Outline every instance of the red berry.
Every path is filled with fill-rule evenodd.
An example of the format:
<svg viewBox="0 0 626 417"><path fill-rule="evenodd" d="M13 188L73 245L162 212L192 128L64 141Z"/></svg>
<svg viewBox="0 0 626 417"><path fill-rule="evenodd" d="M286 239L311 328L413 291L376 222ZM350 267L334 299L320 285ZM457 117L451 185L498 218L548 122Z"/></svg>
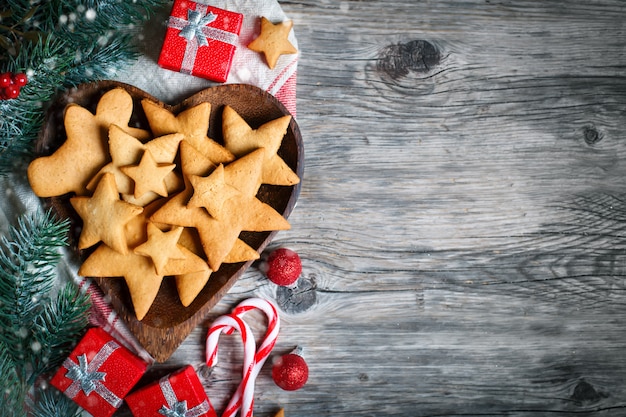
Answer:
<svg viewBox="0 0 626 417"><path fill-rule="evenodd" d="M12 79L11 74L10 72L6 72L1 74L0 75L0 88L5 88L11 85L12 83Z"/></svg>
<svg viewBox="0 0 626 417"><path fill-rule="evenodd" d="M277 248L269 254L266 260L260 264L259 269L274 283L281 286L289 286L295 283L299 277L302 271L302 267L300 257L295 251L285 248Z"/></svg>
<svg viewBox="0 0 626 417"><path fill-rule="evenodd" d="M9 99L14 99L18 97L20 92L20 87L16 85L12 84L13 85L10 85L4 89L6 98Z"/></svg>
<svg viewBox="0 0 626 417"><path fill-rule="evenodd" d="M307 383L309 371L307 363L301 355L297 353L289 353L278 358L274 364L272 370L272 377L275 383L282 389L288 391L293 391L301 388Z"/></svg>
<svg viewBox="0 0 626 417"><path fill-rule="evenodd" d="M14 84L20 87L22 87L26 85L28 81L26 74L22 73L18 73L13 75L12 80Z"/></svg>

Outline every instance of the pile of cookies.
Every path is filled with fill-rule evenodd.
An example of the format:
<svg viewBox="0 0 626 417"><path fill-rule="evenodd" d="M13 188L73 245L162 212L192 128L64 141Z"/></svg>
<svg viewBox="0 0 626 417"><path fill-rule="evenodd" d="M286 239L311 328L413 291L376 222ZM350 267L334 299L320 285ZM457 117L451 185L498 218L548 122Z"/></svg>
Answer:
<svg viewBox="0 0 626 417"><path fill-rule="evenodd" d="M77 273L82 276L101 277L123 277L127 284L137 318L142 321L157 295L164 277L175 279L181 304L188 306L204 287L213 271L217 271L223 263L235 263L258 259L259 253L238 238L242 231L260 232L290 229L287 220L273 208L256 197L261 184L290 186L299 183L299 178L277 153L292 117L288 115L269 121L255 130L231 107L225 105L222 115L223 145L207 136L212 104L204 102L175 114L158 103L145 98L141 103L149 125L149 131L128 126L133 110L133 99L125 89L118 87L108 91L99 99L95 114L77 104L68 105L63 116L67 139L52 155L37 158L28 166L28 179L35 194L41 197L71 195L70 204L84 223L78 241L78 248L91 251Z"/></svg>

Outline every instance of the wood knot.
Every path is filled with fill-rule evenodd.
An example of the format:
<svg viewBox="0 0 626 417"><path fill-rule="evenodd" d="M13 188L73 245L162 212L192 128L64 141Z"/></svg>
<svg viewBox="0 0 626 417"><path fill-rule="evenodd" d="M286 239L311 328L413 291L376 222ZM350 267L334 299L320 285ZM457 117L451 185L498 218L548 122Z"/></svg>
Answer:
<svg viewBox="0 0 626 417"><path fill-rule="evenodd" d="M591 384L584 380L580 380L576 385L571 396L570 397L576 404L580 406L584 404L592 404L597 402L608 396L602 392L598 392Z"/></svg>
<svg viewBox="0 0 626 417"><path fill-rule="evenodd" d="M439 64L441 57L440 51L430 42L423 40L413 40L408 42L389 45L380 52L377 63L377 67L378 71L385 73L393 79L397 79L406 76L412 71L420 73L424 73L428 72L434 67Z"/></svg>
<svg viewBox="0 0 626 417"><path fill-rule="evenodd" d="M276 291L276 299L280 309L288 313L293 314L304 312L310 308L316 303L317 299L316 291L317 287L314 277L308 278L301 276L293 287L279 286Z"/></svg>
<svg viewBox="0 0 626 417"><path fill-rule="evenodd" d="M603 137L599 131L592 125L588 125L590 126L585 126L583 129L583 136L586 143L591 146L596 144L601 141Z"/></svg>

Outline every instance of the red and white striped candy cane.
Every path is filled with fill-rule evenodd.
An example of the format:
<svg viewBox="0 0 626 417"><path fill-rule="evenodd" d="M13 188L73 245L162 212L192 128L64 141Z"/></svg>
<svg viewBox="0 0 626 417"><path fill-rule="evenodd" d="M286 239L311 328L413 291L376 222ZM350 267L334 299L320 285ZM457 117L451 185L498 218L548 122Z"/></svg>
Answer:
<svg viewBox="0 0 626 417"><path fill-rule="evenodd" d="M235 415L240 408L242 417L251 417L253 410L255 380L269 356L276 342L278 336L280 325L280 321L276 307L267 300L259 298L251 298L243 301L234 308L231 314L236 317L241 318L248 312L254 309L261 310L267 317L268 323L266 332L261 344L256 351L254 368L250 379L241 382L237 390L226 407L222 417L230 417ZM223 330L227 333L232 333L234 328Z"/></svg>
<svg viewBox="0 0 626 417"><path fill-rule="evenodd" d="M244 346L243 365L243 376L241 384L247 384L257 376L254 373L256 361L255 360L256 344L252 332L249 327L243 320L236 316L229 314L218 317L213 323L209 329L206 343L206 362L207 366L212 367L217 364L218 350L218 341L221 333L232 333L233 330L237 330L241 335ZM251 415L252 404L246 405L250 409Z"/></svg>

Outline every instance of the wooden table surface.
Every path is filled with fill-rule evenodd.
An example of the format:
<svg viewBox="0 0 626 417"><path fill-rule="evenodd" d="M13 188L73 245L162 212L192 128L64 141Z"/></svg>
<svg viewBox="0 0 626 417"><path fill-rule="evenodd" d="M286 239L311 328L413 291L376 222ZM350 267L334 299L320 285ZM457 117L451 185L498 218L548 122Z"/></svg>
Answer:
<svg viewBox="0 0 626 417"><path fill-rule="evenodd" d="M279 290L252 267L222 301L204 326L198 327L168 361L153 368L151 376L204 360L204 338L210 321L249 296L267 297L280 305L283 324L275 352L280 355L301 344L310 369L309 383L300 391L286 392L273 385L267 365L257 380L255 416L271 416L282 406L287 416L626 416L626 111L626 3L619 1L524 1L305 0L280 2L293 22L301 52L298 70L298 121L305 143L305 171L300 199L290 219L293 229L279 233L272 246L284 245L298 251L303 260L303 274L296 291ZM220 365L204 381L208 394L220 413L239 380L241 349L238 339L225 337ZM265 331L261 315L254 331Z"/></svg>

